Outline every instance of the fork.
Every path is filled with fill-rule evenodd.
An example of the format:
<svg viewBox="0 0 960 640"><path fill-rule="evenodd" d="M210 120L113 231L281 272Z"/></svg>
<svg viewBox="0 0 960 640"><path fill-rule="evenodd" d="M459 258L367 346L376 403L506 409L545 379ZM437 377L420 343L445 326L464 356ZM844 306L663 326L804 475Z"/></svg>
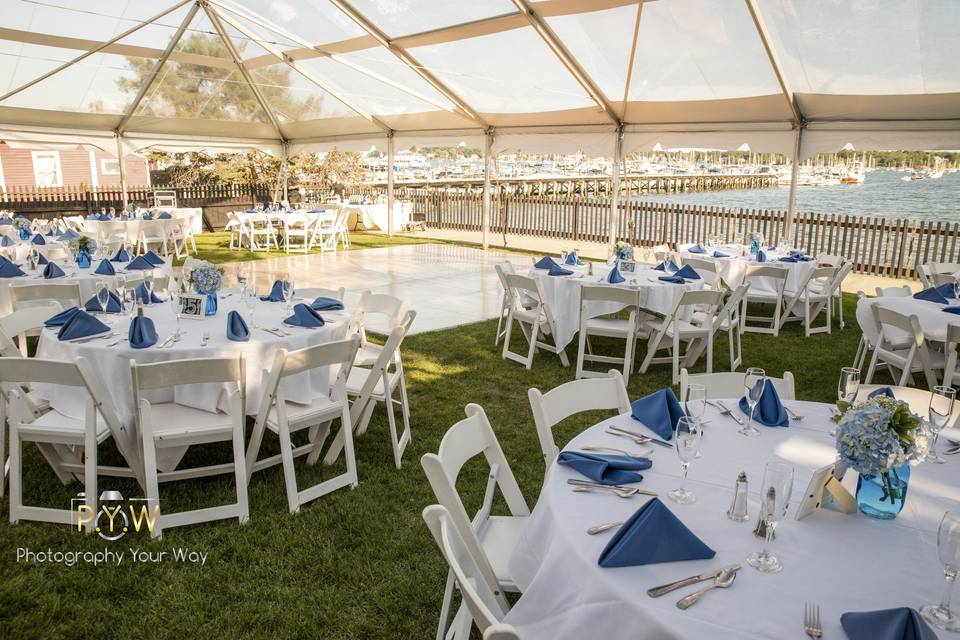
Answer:
<svg viewBox="0 0 960 640"><path fill-rule="evenodd" d="M208 342L210 338L210 333L205 331L202 335L201 342L201 347L206 347Z"/></svg>
<svg viewBox="0 0 960 640"><path fill-rule="evenodd" d="M574 486L576 490L580 489L587 490L597 489L604 490L608 490L618 494L621 497L631 497L638 494L653 496L658 495L655 491L622 485L607 485L573 478L567 480L568 484Z"/></svg>
<svg viewBox="0 0 960 640"><path fill-rule="evenodd" d="M804 630L807 636L814 639L818 639L822 637L822 630L820 618L820 609L818 604L805 603L804 626Z"/></svg>
<svg viewBox="0 0 960 640"><path fill-rule="evenodd" d="M719 400L713 401L708 400L707 402L720 409L721 413L730 417L736 422L742 426L744 423L742 419L731 411L728 407Z"/></svg>
<svg viewBox="0 0 960 640"><path fill-rule="evenodd" d="M653 452L652 448L648 448L644 451L640 451L632 452L622 449L611 447L591 445L581 447L586 451L601 451L614 452L632 458L644 458Z"/></svg>
<svg viewBox="0 0 960 640"><path fill-rule="evenodd" d="M785 410L789 415L791 420L796 421L803 421L804 416L798 414L789 407L787 405L783 405Z"/></svg>

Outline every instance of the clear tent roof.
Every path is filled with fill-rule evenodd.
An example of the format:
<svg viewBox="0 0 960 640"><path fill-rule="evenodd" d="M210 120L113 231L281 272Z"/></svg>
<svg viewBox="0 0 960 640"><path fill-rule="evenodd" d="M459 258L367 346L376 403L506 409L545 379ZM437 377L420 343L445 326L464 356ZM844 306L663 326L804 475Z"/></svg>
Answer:
<svg viewBox="0 0 960 640"><path fill-rule="evenodd" d="M596 133L624 126L627 132L675 132L788 131L797 126L854 131L960 129L959 2L944 0L349 0L123 0L104 4L78 0L5 0L0 29L0 126L190 139L230 139L301 145L399 135L478 134L492 129L497 135ZM790 144L782 134L773 145Z"/></svg>

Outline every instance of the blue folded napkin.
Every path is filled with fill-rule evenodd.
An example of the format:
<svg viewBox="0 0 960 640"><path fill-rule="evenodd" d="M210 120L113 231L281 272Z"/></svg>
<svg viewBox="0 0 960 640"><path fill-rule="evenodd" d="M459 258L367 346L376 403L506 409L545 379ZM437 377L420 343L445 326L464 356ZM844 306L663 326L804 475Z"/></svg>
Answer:
<svg viewBox="0 0 960 640"><path fill-rule="evenodd" d="M51 227L52 228L49 228L45 234L48 237L52 237L57 235L57 232L55 228Z"/></svg>
<svg viewBox="0 0 960 640"><path fill-rule="evenodd" d="M109 327L91 315L82 310L77 310L61 327L57 336L61 341L78 339L102 333L109 332Z"/></svg>
<svg viewBox="0 0 960 640"><path fill-rule="evenodd" d="M563 451L557 459L558 464L569 466L588 478L602 484L611 485L640 482L644 477L635 471L649 469L653 463L647 458L637 458L621 455L603 455L585 452L573 451Z"/></svg>
<svg viewBox="0 0 960 640"><path fill-rule="evenodd" d="M172 219L172 215L167 212L163 212L159 214L157 218L160 219Z"/></svg>
<svg viewBox="0 0 960 640"><path fill-rule="evenodd" d="M36 233L31 240L31 243L35 245L45 245L46 243L44 236L39 233Z"/></svg>
<svg viewBox="0 0 960 640"><path fill-rule="evenodd" d="M104 258L101 261L95 271L95 274L112 276L116 274L114 267L108 259Z"/></svg>
<svg viewBox="0 0 960 640"><path fill-rule="evenodd" d="M128 340L131 347L137 349L146 348L156 344L158 337L153 321L148 316L136 316L131 323L128 332Z"/></svg>
<svg viewBox="0 0 960 640"><path fill-rule="evenodd" d="M701 254L707 253L705 249L702 244L698 243L698 244L693 245L686 250L690 253Z"/></svg>
<svg viewBox="0 0 960 640"><path fill-rule="evenodd" d="M160 257L153 251L149 250L143 257L154 266L160 266L165 264L165 261Z"/></svg>
<svg viewBox="0 0 960 640"><path fill-rule="evenodd" d="M597 563L602 567L611 568L642 565L667 562L714 558L716 552L706 545L677 518L656 496L638 509L616 532L601 553Z"/></svg>
<svg viewBox="0 0 960 640"><path fill-rule="evenodd" d="M556 264L549 267L548 276L561 276L572 275L573 271L564 268Z"/></svg>
<svg viewBox="0 0 960 640"><path fill-rule="evenodd" d="M681 269L674 274L675 277L694 280L702 278L695 270L692 266L688 265L684 265Z"/></svg>
<svg viewBox="0 0 960 640"><path fill-rule="evenodd" d="M122 304L117 293L110 291L106 307L106 311L109 313L118 313L122 312ZM84 305L85 310L91 312L101 312L101 307L97 296L93 295Z"/></svg>
<svg viewBox="0 0 960 640"><path fill-rule="evenodd" d="M4 264L0 265L0 278L9 278L23 276L27 274L17 265L9 261Z"/></svg>
<svg viewBox="0 0 960 640"><path fill-rule="evenodd" d="M719 250L715 250L713 254L714 259L715 258L727 258L731 257L730 254Z"/></svg>
<svg viewBox="0 0 960 640"><path fill-rule="evenodd" d="M78 307L74 306L56 314L44 322L45 327L51 327L62 326L74 316L79 311Z"/></svg>
<svg viewBox="0 0 960 640"><path fill-rule="evenodd" d="M143 221L144 220L149 221L153 220L153 216L151 213L147 213L142 216Z"/></svg>
<svg viewBox="0 0 960 640"><path fill-rule="evenodd" d="M40 254L38 258L37 264L40 265L45 265L49 263L48 259L42 254Z"/></svg>
<svg viewBox="0 0 960 640"><path fill-rule="evenodd" d="M0 239L0 247L6 247L13 246L15 243L13 239L8 235L4 235L2 239Z"/></svg>
<svg viewBox="0 0 960 640"><path fill-rule="evenodd" d="M43 279L51 279L63 277L65 276L65 272L55 263L50 262L44 267L43 274Z"/></svg>
<svg viewBox="0 0 960 640"><path fill-rule="evenodd" d="M310 305L315 311L328 311L343 310L344 306L342 302L332 298L320 296L315 299Z"/></svg>
<svg viewBox="0 0 960 640"><path fill-rule="evenodd" d="M112 262L130 262L130 255L125 247L121 247L117 252L113 258L110 258Z"/></svg>
<svg viewBox="0 0 960 640"><path fill-rule="evenodd" d="M283 284L281 280L276 280L273 285L269 294L265 296L260 297L260 301L278 302L283 301Z"/></svg>
<svg viewBox="0 0 960 640"><path fill-rule="evenodd" d="M575 251L567 254L566 258L564 262L566 265L573 266L583 266L584 264L579 258Z"/></svg>
<svg viewBox="0 0 960 640"><path fill-rule="evenodd" d="M654 266L654 270L675 273L681 269L675 264L675 262L671 259L668 261L662 262L655 267Z"/></svg>
<svg viewBox="0 0 960 640"><path fill-rule="evenodd" d="M949 304L949 298L953 298L954 294L954 288L952 283L947 283L942 285L927 288L917 293L913 294L913 298L926 301L934 302L940 304Z"/></svg>
<svg viewBox="0 0 960 640"><path fill-rule="evenodd" d="M949 306L944 308L943 307L942 311L954 314L956 314L960 315L960 306Z"/></svg>
<svg viewBox="0 0 960 640"><path fill-rule="evenodd" d="M890 387L881 387L876 389L868 394L868 399L879 397L887 397L895 399L895 395Z"/></svg>
<svg viewBox="0 0 960 640"><path fill-rule="evenodd" d="M800 261L805 262L813 260L812 256L800 255L798 256L794 256Z"/></svg>
<svg viewBox="0 0 960 640"><path fill-rule="evenodd" d="M797 263L798 261L799 260L795 257L789 256L785 257L782 257L778 258L779 262L793 263Z"/></svg>
<svg viewBox="0 0 960 640"><path fill-rule="evenodd" d="M761 263L766 262L767 257L765 252L763 250L759 250L757 254L756 255L756 262Z"/></svg>
<svg viewBox="0 0 960 640"><path fill-rule="evenodd" d="M309 213L324 213L326 210L322 208L318 209L312 209L306 212Z"/></svg>
<svg viewBox="0 0 960 640"><path fill-rule="evenodd" d="M70 240L75 239L80 237L79 233L72 229L68 229L58 237L62 240Z"/></svg>
<svg viewBox="0 0 960 640"><path fill-rule="evenodd" d="M13 223L13 219L7 216L2 216L4 217L0 217L0 225L12 225Z"/></svg>
<svg viewBox="0 0 960 640"><path fill-rule="evenodd" d="M764 425L771 427L789 427L789 416L783 406L775 387L769 379L765 379L763 391L760 400L756 406L753 419ZM750 411L746 396L740 399L739 406L742 412L749 416Z"/></svg>
<svg viewBox="0 0 960 640"><path fill-rule="evenodd" d="M678 284L684 284L685 280L682 277L670 275L665 275L663 276L659 276L658 280L671 283Z"/></svg>
<svg viewBox="0 0 960 640"><path fill-rule="evenodd" d="M250 333L247 325L242 317L236 310L228 312L227 321L226 334L228 339L232 341L248 341Z"/></svg>
<svg viewBox="0 0 960 640"><path fill-rule="evenodd" d="M147 289L144 283L141 283L136 289L136 297L137 301L147 304L161 303L164 301L151 291L148 300Z"/></svg>
<svg viewBox="0 0 960 640"><path fill-rule="evenodd" d="M916 610L907 607L889 609L866 612L848 612L841 615L841 625L849 640L937 640L938 636Z"/></svg>
<svg viewBox="0 0 960 640"><path fill-rule="evenodd" d="M549 269L553 266L559 266L554 259L548 256L545 256L535 263L535 268L542 269Z"/></svg>
<svg viewBox="0 0 960 640"><path fill-rule="evenodd" d="M243 211L245 212L243 213L255 213L259 212L255 209L248 209Z"/></svg>
<svg viewBox="0 0 960 640"><path fill-rule="evenodd" d="M151 270L156 267L151 263L143 256L137 256L126 265L126 270Z"/></svg>
<svg viewBox="0 0 960 640"><path fill-rule="evenodd" d="M667 388L656 391L633 402L631 406L631 416L651 430L664 440L670 440L680 418L686 415L671 388Z"/></svg>
<svg viewBox="0 0 960 640"><path fill-rule="evenodd" d="M283 323L295 326L310 327L318 327L322 326L326 323L321 316L315 311L305 304L299 303L294 306L293 315L285 319Z"/></svg>
<svg viewBox="0 0 960 640"><path fill-rule="evenodd" d="M625 281L625 279L620 272L618 264L620 263L616 262L608 274L606 281L611 284L617 284L621 283Z"/></svg>

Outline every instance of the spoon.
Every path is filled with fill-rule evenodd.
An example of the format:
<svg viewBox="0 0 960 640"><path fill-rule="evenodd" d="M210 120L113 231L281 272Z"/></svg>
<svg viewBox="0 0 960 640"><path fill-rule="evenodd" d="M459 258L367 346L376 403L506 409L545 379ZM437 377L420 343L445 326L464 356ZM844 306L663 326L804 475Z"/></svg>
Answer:
<svg viewBox="0 0 960 640"><path fill-rule="evenodd" d="M676 604L678 608L684 610L688 608L698 601L701 596L708 591L715 588L727 588L731 586L736 579L737 571L727 567L715 580L714 583L702 589L692 593L680 599Z"/></svg>
<svg viewBox="0 0 960 640"><path fill-rule="evenodd" d="M609 522L593 526L587 529L587 533L590 535L595 535L609 530L620 526L624 523L621 521L617 521L615 522Z"/></svg>

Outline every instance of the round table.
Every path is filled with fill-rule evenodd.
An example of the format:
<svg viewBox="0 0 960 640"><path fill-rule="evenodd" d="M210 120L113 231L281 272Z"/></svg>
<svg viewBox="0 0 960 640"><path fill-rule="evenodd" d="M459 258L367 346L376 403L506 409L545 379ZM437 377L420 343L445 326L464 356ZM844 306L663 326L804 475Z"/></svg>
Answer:
<svg viewBox="0 0 960 640"><path fill-rule="evenodd" d="M722 277L727 284L735 288L743 282L748 265L762 265L779 267L787 270L788 274L785 286L786 291L794 292L804 283L809 274L817 265L816 260L793 262L780 262L779 258L789 256L776 250L765 250L766 259L765 263L759 263L750 255L738 255L744 248L739 246L721 247L721 250L731 254L730 258L713 258L713 249L707 248L704 254L689 252L692 243L679 245L681 261L691 258L707 260L715 263L718 275ZM750 293L775 293L776 282L765 278L757 278L751 284Z"/></svg>
<svg viewBox="0 0 960 640"><path fill-rule="evenodd" d="M862 332L873 345L878 337L872 313L872 307L876 304L904 315L915 315L917 319L927 341L944 343L947 339L947 327L951 324L960 324L960 315L944 312L944 305L929 301L916 299L911 296L885 296L873 298L863 298L858 301L856 316ZM908 333L895 329L888 329L891 338L906 337ZM951 304L960 304L960 300L951 300Z"/></svg>
<svg viewBox="0 0 960 640"><path fill-rule="evenodd" d="M588 273L589 266L580 267L561 265L567 269L575 272L570 276L549 276L548 270L533 268L529 271L530 277L540 279L547 302L553 312L557 327L557 344L561 347L568 345L579 330L580 316L580 288L584 285L604 285L611 266L593 262L593 275ZM670 312L674 304L683 291L703 289L703 280L691 280L682 285L660 281L665 272L653 270L652 265L638 264L636 273L621 272L626 281L617 285L608 285L639 290L639 307L664 315ZM589 306L591 317L619 312L624 305L608 302L591 302Z"/></svg>
<svg viewBox="0 0 960 640"><path fill-rule="evenodd" d="M692 462L687 485L698 497L693 505L677 505L666 494L679 485L680 467L674 451L654 445L653 464L639 486L657 491L663 503L700 539L717 552L713 559L607 569L596 564L612 533L589 536L585 529L598 523L625 520L652 497L623 499L607 492L573 493L566 480L582 476L565 466L552 465L538 501L509 565L511 576L524 594L504 620L516 626L524 640L599 637L642 639L705 638L805 638L802 628L804 602L820 604L824 638L845 638L839 622L842 613L940 602L944 574L937 558L936 533L940 518L960 500L960 460L941 465L924 463L913 468L905 507L896 520L884 521L822 509L797 522L793 515L814 470L836 460L829 404L794 401L787 404L805 418L787 428L765 428L757 438L740 437L733 419L708 406L701 449L703 457ZM787 517L778 528L770 550L784 563L782 574L762 574L745 563L748 555L762 547L762 541L751 534L759 512L758 489L766 462L776 456L795 465L793 496ZM731 589L711 591L686 612L674 606L677 600L707 583L681 589L656 599L646 596L646 589L736 563L743 565ZM626 414L602 422L574 438L565 449L577 450L587 443L636 450L629 441L603 432L608 423L646 433L646 428ZM738 472L746 471L750 485L748 522L737 523L726 518ZM849 471L843 485L855 484L856 472ZM736 399L725 403L735 408Z"/></svg>
<svg viewBox="0 0 960 640"><path fill-rule="evenodd" d="M161 348L161 343L175 331L176 321L171 305L167 303L144 306L144 315L153 319L158 336L156 346L140 349L131 348L126 339L130 321L129 314L107 314L113 336L85 342L60 342L51 328L41 333L37 351L37 357L68 361L80 355L90 360L110 394L125 428L134 428L134 405L130 362L147 363L194 358L233 357L243 354L245 361L245 413L256 415L267 368L271 366L277 349L295 350L345 337L349 317L346 311L322 312L326 325L314 329L288 326L281 321L290 315L283 302L258 302L253 318L258 328L254 328L248 311L236 291L225 290L220 294L218 314L200 319L184 318L180 322L182 338L169 347ZM226 410L227 385L204 384L180 386L148 393L145 397L154 402L173 402L205 411ZM283 388L288 401L308 404L317 393L329 393L330 377L328 367L283 378ZM59 412L70 417L83 418L86 396L84 390L36 385L37 390ZM250 328L250 339L246 342L230 341L226 336L226 319L230 310L239 310ZM158 467L165 471L174 468L185 450L175 452L168 460L158 460ZM265 328L276 329L284 335L267 332ZM204 334L210 335L206 346L202 345Z"/></svg>

